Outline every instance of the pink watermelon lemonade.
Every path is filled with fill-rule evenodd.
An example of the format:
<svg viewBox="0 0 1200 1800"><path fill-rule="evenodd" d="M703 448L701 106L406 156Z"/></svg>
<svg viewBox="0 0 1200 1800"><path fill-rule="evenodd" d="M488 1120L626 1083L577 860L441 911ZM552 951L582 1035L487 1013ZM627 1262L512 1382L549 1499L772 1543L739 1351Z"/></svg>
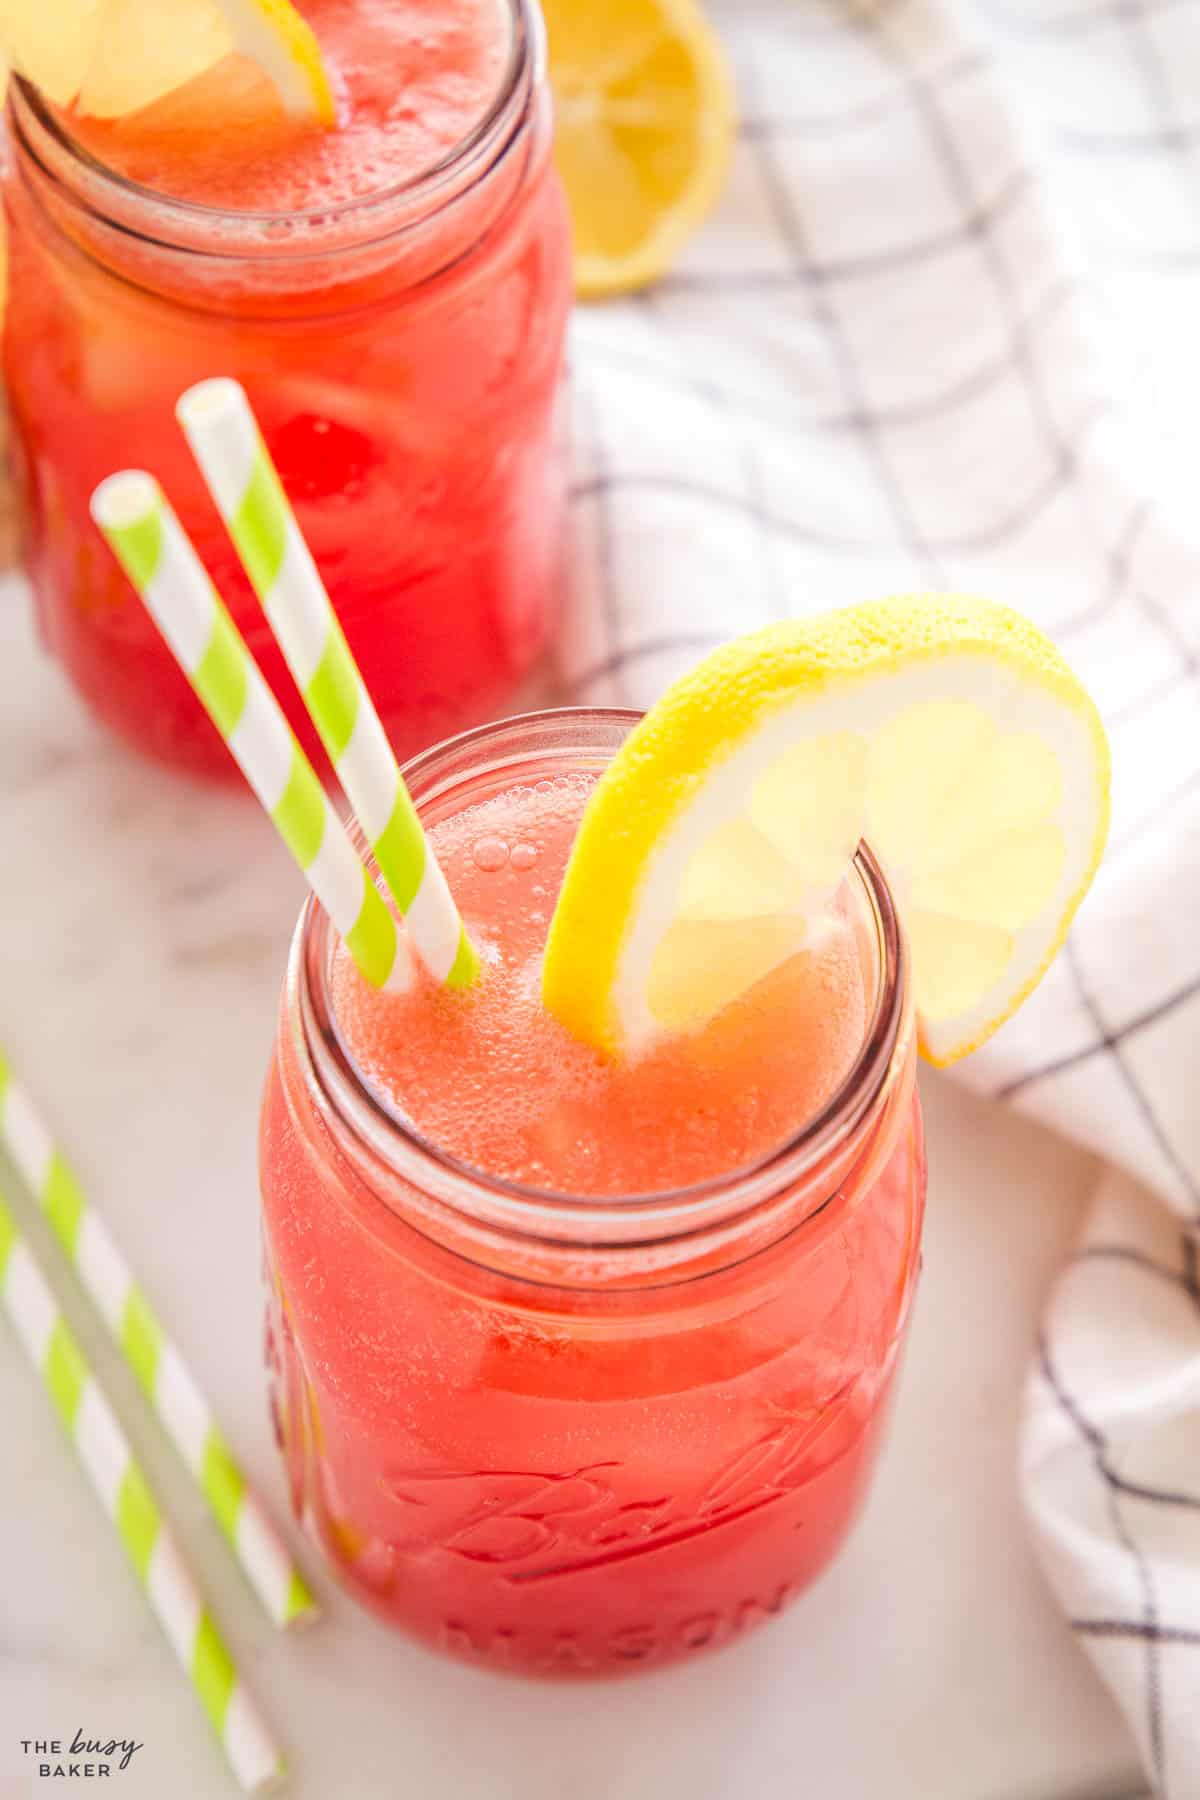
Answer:
<svg viewBox="0 0 1200 1800"><path fill-rule="evenodd" d="M547 925L594 774L568 772L530 787L516 787L441 822L433 834L442 866L477 946L487 955L489 978L466 1006L423 978L403 997L381 996L362 979L344 946L336 953L332 976L334 1012L364 1078L424 1137L491 1176L560 1193L634 1195L694 1185L758 1160L785 1140L796 1121L814 1117L845 1078L863 1038L867 1001L852 920L835 912L814 944L693 1036L670 1038L632 1062L607 1062L579 1043L543 1009L538 986Z"/></svg>
<svg viewBox="0 0 1200 1800"><path fill-rule="evenodd" d="M86 501L97 480L134 460L162 481L307 745L313 733L174 421L175 399L198 378L227 373L243 380L386 724L404 753L488 713L535 660L555 616L564 479L554 417L571 280L564 203L549 160L550 125L539 26L526 0L300 0L331 70L339 121L330 132L289 119L256 69L233 59L139 116L109 124L57 115L21 82L12 85L5 194L10 230L10 286L5 352L33 583L43 637L98 715L140 749L199 772L231 772L226 752L92 527Z"/></svg>
<svg viewBox="0 0 1200 1800"><path fill-rule="evenodd" d="M632 723L628 714L548 714L479 731L419 760L407 773L470 931L488 959L488 980L470 996L437 993L421 980L399 997L369 990L312 908L297 938L263 1116L261 1158L275 1412L297 1509L349 1586L388 1619L443 1649L494 1667L541 1674L611 1673L657 1664L730 1639L776 1612L829 1562L858 1508L871 1473L915 1279L925 1184L905 955L885 885L866 855L804 947L701 1031L622 1064L602 1060L570 1038L540 1006L540 955L574 832L593 781Z"/></svg>

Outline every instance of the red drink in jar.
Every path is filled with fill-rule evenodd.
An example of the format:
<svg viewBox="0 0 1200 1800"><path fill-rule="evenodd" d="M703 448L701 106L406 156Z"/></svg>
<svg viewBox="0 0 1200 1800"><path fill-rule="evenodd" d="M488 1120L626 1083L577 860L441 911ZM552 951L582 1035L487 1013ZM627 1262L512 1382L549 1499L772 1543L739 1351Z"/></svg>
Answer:
<svg viewBox="0 0 1200 1800"><path fill-rule="evenodd" d="M223 373L242 379L385 723L403 753L487 714L532 665L554 621L564 478L555 415L571 276L563 199L549 159L550 129L539 23L524 0L301 0L332 74L340 120L329 132L288 119L257 72L231 59L182 92L128 120L102 124L58 115L22 82L12 84L6 200L11 244L6 360L33 583L43 636L97 714L138 748L202 773L233 765L89 520L88 497L99 479L134 460L162 481L307 746L315 738L173 418L177 396L197 379Z"/></svg>
<svg viewBox="0 0 1200 1800"><path fill-rule="evenodd" d="M541 1008L539 970L548 922L586 794L633 721L629 715L582 711L523 719L468 735L412 764L408 777L466 922L490 967L479 991L463 997L421 983L401 997L369 990L311 907L297 937L263 1115L261 1160L276 1413L296 1507L350 1588L392 1622L446 1650L493 1667L538 1674L605 1674L652 1666L730 1639L781 1609L835 1554L861 1502L875 1459L916 1276L925 1182L906 953L886 884L865 851L803 948L703 1028L618 1064L579 1045Z"/></svg>

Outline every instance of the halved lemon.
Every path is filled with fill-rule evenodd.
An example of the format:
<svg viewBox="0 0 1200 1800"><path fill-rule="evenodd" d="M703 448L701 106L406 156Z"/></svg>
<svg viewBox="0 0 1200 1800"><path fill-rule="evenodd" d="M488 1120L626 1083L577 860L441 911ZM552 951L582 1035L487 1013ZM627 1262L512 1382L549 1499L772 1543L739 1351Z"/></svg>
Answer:
<svg viewBox="0 0 1200 1800"><path fill-rule="evenodd" d="M920 1045L928 1060L945 1066L977 1047L1018 1007L1051 962L1099 863L1109 826L1109 752L1096 707L1050 641L1019 613L981 600L938 595L897 598L774 627L728 644L669 689L630 736L596 786L584 815L551 926L543 975L544 1003L578 1038L609 1054L631 1054L662 1034L693 1030L802 947L864 837L881 860L897 897L911 947Z"/></svg>
<svg viewBox="0 0 1200 1800"><path fill-rule="evenodd" d="M572 216L577 291L584 296L615 294L642 286L663 273L720 195L733 140L734 94L720 43L693 0L543 0L556 116L555 155Z"/></svg>
<svg viewBox="0 0 1200 1800"><path fill-rule="evenodd" d="M203 74L234 52L257 64L268 75L288 110L326 125L335 121L335 102L316 36L288 0L147 0L0 0L0 55L55 103L94 117L122 117L141 110Z"/></svg>

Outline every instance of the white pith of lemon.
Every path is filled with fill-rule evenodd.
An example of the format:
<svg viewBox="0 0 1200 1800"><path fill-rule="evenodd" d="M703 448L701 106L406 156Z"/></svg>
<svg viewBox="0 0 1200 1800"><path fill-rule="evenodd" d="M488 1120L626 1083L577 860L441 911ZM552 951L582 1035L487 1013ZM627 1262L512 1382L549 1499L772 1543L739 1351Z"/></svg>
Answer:
<svg viewBox="0 0 1200 1800"><path fill-rule="evenodd" d="M1108 825L1109 752L1096 709L1053 645L1024 617L986 601L935 595L903 597L774 627L724 646L671 688L633 732L600 780L584 815L551 926L543 978L544 1002L577 1037L608 1053L633 1053L661 1034L693 1029L804 945L863 838L880 858L897 898L911 947L919 1040L928 1060L946 1065L977 1047L1015 1010L1051 961L1099 862Z"/></svg>
<svg viewBox="0 0 1200 1800"><path fill-rule="evenodd" d="M335 103L319 46L310 26L287 0L138 0L0 0L0 54L54 103L100 119L121 117L140 111L208 71L233 52L255 62L268 75L288 111L329 126L335 120Z"/></svg>

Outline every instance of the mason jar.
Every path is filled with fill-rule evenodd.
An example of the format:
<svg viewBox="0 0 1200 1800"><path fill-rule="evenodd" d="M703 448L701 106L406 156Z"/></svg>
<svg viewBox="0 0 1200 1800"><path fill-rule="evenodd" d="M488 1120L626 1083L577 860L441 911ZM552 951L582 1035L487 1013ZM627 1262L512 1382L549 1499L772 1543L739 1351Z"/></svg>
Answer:
<svg viewBox="0 0 1200 1800"><path fill-rule="evenodd" d="M541 27L533 0L506 0L512 46L496 99L468 136L418 179L317 212L223 212L138 185L102 163L26 82L9 83L4 188L11 257L5 355L28 564L42 637L97 716L140 750L200 773L232 772L231 760L91 522L87 502L100 479L130 464L147 467L162 483L306 746L319 755L313 731L173 417L178 395L198 379L224 374L243 381L385 725L403 754L491 713L533 665L556 619L565 482L556 406L572 277L564 202L550 159L551 120Z"/></svg>
<svg viewBox="0 0 1200 1800"><path fill-rule="evenodd" d="M294 938L262 1117L261 1169L272 1403L295 1510L346 1585L385 1618L431 1645L477 1663L531 1674L593 1675L647 1668L730 1641L780 1611L834 1557L862 1502L879 1448L916 1282L925 1182L907 951L880 867L864 847L848 883L869 991L865 1030L848 1075L817 1117L796 1118L794 1133L757 1165L689 1187L620 1199L533 1190L464 1166L406 1125L355 1064L331 1003L331 928L311 902ZM604 767L636 715L582 709L527 717L470 733L411 762L405 775L429 825L512 787Z"/></svg>

